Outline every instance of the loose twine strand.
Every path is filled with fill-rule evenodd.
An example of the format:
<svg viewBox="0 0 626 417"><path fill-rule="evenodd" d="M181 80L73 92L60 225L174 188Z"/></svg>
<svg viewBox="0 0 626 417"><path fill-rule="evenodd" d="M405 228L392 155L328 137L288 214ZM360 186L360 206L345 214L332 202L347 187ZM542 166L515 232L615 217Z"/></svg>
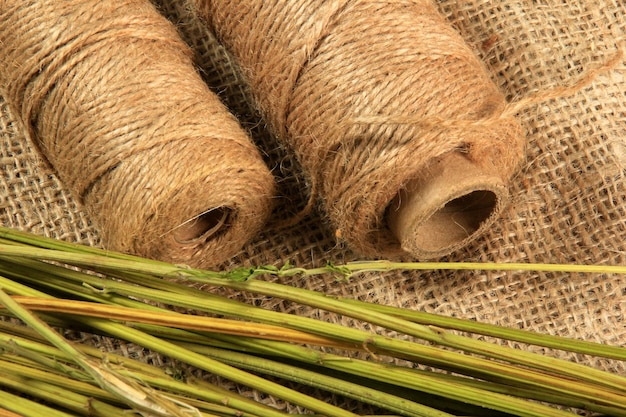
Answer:
<svg viewBox="0 0 626 417"><path fill-rule="evenodd" d="M213 266L232 256L261 229L270 212L274 186L272 177L253 144L234 118L208 89L193 68L189 49L180 39L173 25L161 16L147 0L124 0L113 3L91 0L53 1L5 1L0 13L0 60L5 64L0 71L0 84L45 158L61 179L84 204L102 231L104 241L108 248L201 267Z"/></svg>
<svg viewBox="0 0 626 417"><path fill-rule="evenodd" d="M508 114L515 115L535 105L547 102L552 100L565 98L576 94L592 84L596 80L598 76L611 73L624 61L624 53L623 46L618 45L615 53L600 65L594 68L587 69L577 81L572 84L559 86L551 88L543 92L533 94L511 103L507 107L505 111Z"/></svg>

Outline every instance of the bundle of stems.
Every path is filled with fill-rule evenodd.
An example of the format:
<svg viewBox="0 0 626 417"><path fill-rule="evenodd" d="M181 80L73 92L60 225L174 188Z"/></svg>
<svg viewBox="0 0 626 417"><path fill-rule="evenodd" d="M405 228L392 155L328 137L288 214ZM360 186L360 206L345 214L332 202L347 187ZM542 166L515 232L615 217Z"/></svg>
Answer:
<svg viewBox="0 0 626 417"><path fill-rule="evenodd" d="M367 409L382 415L423 416L571 416L583 410L596 414L626 417L626 377L550 356L541 355L462 335L459 331L625 361L625 348L535 333L342 298L262 280L265 275L337 274L344 278L366 271L387 271L393 269L496 269L626 273L626 267L565 265L481 264L362 262L312 269L267 266L220 271L199 270L58 241L0 228L0 314L7 316L0 324L0 416L111 416L135 414L146 416L285 416L286 412L193 376L202 370L281 401L303 412L340 417L354 416ZM365 322L388 331L385 335L306 317L264 309L188 285L225 288L279 298ZM175 373L64 338L58 329L73 329L114 338L137 345L176 361L180 366ZM361 405L343 408L327 399L336 394Z"/></svg>

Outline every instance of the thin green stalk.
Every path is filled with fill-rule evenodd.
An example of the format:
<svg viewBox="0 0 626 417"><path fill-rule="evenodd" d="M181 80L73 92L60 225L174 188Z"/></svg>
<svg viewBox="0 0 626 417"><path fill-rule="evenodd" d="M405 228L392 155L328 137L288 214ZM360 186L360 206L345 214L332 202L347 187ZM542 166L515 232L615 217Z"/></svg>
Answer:
<svg viewBox="0 0 626 417"><path fill-rule="evenodd" d="M406 387L419 390L427 390L431 394L453 398L475 405L488 406L493 409L518 416L527 417L535 416L570 417L574 414L517 398L470 387L463 384L445 383L430 375L413 373L407 368L391 369L381 364L369 361L364 361L359 364L358 374L368 378L373 378L397 385L401 384ZM354 372L354 366L343 361L330 361L327 366L333 369L344 372Z"/></svg>
<svg viewBox="0 0 626 417"><path fill-rule="evenodd" d="M144 272L148 272L157 276L168 277L183 277L190 274L199 274L219 276L221 274L213 272L198 270L164 263L150 262L144 262L141 258L133 259L124 259L108 256L60 251L56 250L42 249L24 246L0 244L0 257L9 260L14 257L52 261L63 263L76 266L93 267L96 265L100 268L110 269L123 271Z"/></svg>
<svg viewBox="0 0 626 417"><path fill-rule="evenodd" d="M44 416L49 417L76 417L76 415L63 412L22 397L0 390L0 407L16 413L22 417L40 417Z"/></svg>
<svg viewBox="0 0 626 417"><path fill-rule="evenodd" d="M54 367L46 370L42 367L37 367L36 363L28 361L19 361L19 357L9 357L6 355L0 355L0 367L5 375L15 378L19 377L25 381L31 380L63 388L64 390L92 398L96 398L104 401L121 403L119 400L106 391L92 384L82 381L76 379L58 372ZM28 382L23 383L28 384Z"/></svg>
<svg viewBox="0 0 626 417"><path fill-rule="evenodd" d="M242 412L238 408L243 403L247 404L247 408L251 408L261 412L274 410L269 407L216 386L206 384L202 390L196 386L175 380L165 373L162 369L121 356L109 353L104 354L96 348L79 344L78 348L84 353L99 360L104 360L111 365L119 365L118 373L133 379L142 381L150 386L193 398L209 401L201 406L205 409L215 410L221 414L234 415L241 417L260 415ZM38 356L33 360L37 363L48 363L47 370L55 370L55 373L47 372L39 378L51 383L58 381L53 375L59 375L62 381L66 372L59 369L62 365L60 361L70 362L72 358L52 346L24 338L36 336L30 329L22 326L12 326L17 330L13 333L24 335L18 337L6 335L0 331L0 348L10 351L30 352L30 356ZM96 393L100 392L110 396L107 392L81 382L81 386L71 387L85 394L100 398ZM23 359L19 356L10 355L10 359L19 367L19 361L29 367L31 372L39 372L33 368L33 362ZM224 403L230 404L228 408L218 405ZM41 358L55 358L49 362ZM88 387L92 387L92 391L88 392Z"/></svg>
<svg viewBox="0 0 626 417"><path fill-rule="evenodd" d="M221 376L230 380L250 387L301 406L311 410L328 416L345 417L356 417L356 415L329 404L254 375L240 370L182 348L176 345L138 330L99 319L86 318L82 319L92 327L118 338L144 346L154 351L184 362L198 368ZM282 413L276 411L275 415L283 417Z"/></svg>
<svg viewBox="0 0 626 417"><path fill-rule="evenodd" d="M212 285L221 285L232 289L277 297L333 312L365 321L437 344L518 364L548 372L608 387L623 395L626 394L626 378L567 361L518 350L441 331L371 309L366 305L346 302L342 299L338 299L313 291L257 280L249 280L245 282L238 282L232 281L225 284L220 280L209 278L194 277L189 279L195 282L200 282ZM384 345L379 347L387 349Z"/></svg>
<svg viewBox="0 0 626 417"><path fill-rule="evenodd" d="M575 352L600 355L622 360L626 360L626 349L580 341L573 341L562 338L539 335L535 338L531 332L516 331L512 329L501 329L496 326L483 325L473 322L450 318L442 318L431 314L430 322L443 327L450 327L449 323L462 330L482 332L493 336L553 347ZM280 275L292 275L296 274L313 275L321 273L336 272L353 274L366 271L399 269L404 267L421 269L428 264L422 263L415 265L404 263L394 263L383 261L360 262L342 266L328 266L321 268L307 270L299 268L276 269L267 267L263 268L251 269L251 275L265 272ZM134 261L138 261L141 259L132 256L107 252L97 249L74 245L49 239L43 239L45 243L44 247L90 254L105 254L116 258ZM41 239L23 233L10 230L0 230L6 236L17 237L19 242L30 244L41 244ZM386 312L397 317L401 313L404 317L412 313L401 309L390 311L394 307L372 305L359 303L369 309ZM489 268L500 266L508 270L510 264L478 264L472 265L468 264L458 265L446 263L436 263L440 267L448 265L453 269L469 266L473 269L485 265ZM604 266L584 266L579 272L599 272L598 269L611 268ZM569 265L552 265L547 269L564 271ZM163 263L156 261L147 261L151 264L163 265ZM343 301L356 303L355 299ZM423 313L420 317L424 318L427 313ZM540 264L531 267L539 268ZM574 268L579 269L579 265Z"/></svg>
<svg viewBox="0 0 626 417"><path fill-rule="evenodd" d="M332 364L327 355L320 355L318 351L302 346L295 346L273 341L261 341L249 338L237 337L226 335L215 335L222 344L181 336L176 338L176 343L191 350L212 356L223 349L246 352L251 354L290 360L296 363L305 363L317 367L332 369ZM609 415L624 415L624 411L611 407L600 406L592 400L583 400L574 397L533 389L527 389L463 377L410 368L410 372L425 374L436 379L441 379L466 386L502 394L549 403L584 409L593 410ZM359 368L355 366L354 371L349 373L359 379ZM400 388L405 388L406 384L396 386ZM351 359L352 362L361 362L357 359ZM377 379L375 383L383 382ZM168 338L170 334L162 336ZM351 366L349 363L344 366ZM388 368L394 365L387 365Z"/></svg>
<svg viewBox="0 0 626 417"><path fill-rule="evenodd" d="M511 328L479 322L472 320L456 318L380 304L368 303L356 299L340 298L342 302L358 305L369 310L379 312L427 326L432 326L488 336L513 341L571 352L626 361L626 349L621 346L616 346L563 337L537 333L532 331Z"/></svg>
<svg viewBox="0 0 626 417"><path fill-rule="evenodd" d="M22 295L36 297L47 297L48 295L42 292L7 278L3 276L0 276L0 288L1 288L11 293L18 293ZM2 268L1 264L0 268Z"/></svg>
<svg viewBox="0 0 626 417"><path fill-rule="evenodd" d="M309 357L307 363L322 366L348 374L367 378L418 391L449 398L471 404L493 409L518 416L535 416L572 417L571 413L564 412L544 405L537 404L506 395L491 392L455 381L442 379L429 372L417 372L409 368L405 368L379 362L350 359L332 354L322 354L317 356L317 361L313 360L315 356L302 353L299 358ZM213 350L197 346L198 351L213 354ZM276 346L275 343L264 344L265 341L259 341L259 345L267 345ZM275 350L271 348L264 353L271 354ZM295 345L294 350L307 350ZM251 345L257 345L253 340Z"/></svg>
<svg viewBox="0 0 626 417"><path fill-rule="evenodd" d="M189 344L182 344L191 350L231 365L255 372L278 377L352 398L362 402L377 406L393 413L406 416L452 417L452 415L408 400L404 398L389 394L351 382L294 366L275 361L246 354L204 346L193 346Z"/></svg>
<svg viewBox="0 0 626 417"><path fill-rule="evenodd" d="M471 397L472 404L518 415L519 411L515 412L503 407L499 402L503 397L497 395L493 398L484 394L489 391L500 394L511 394L518 397L539 400L561 405L586 408L603 412L610 409L615 416L624 415L624 410L607 407L600 407L592 401L584 401L568 396L559 395L541 390L525 390L505 385L491 383L483 381L409 368L399 367L375 361L368 361L357 359L348 359L330 354L322 354L307 347L290 345L268 340L256 340L248 338L220 335L215 336L227 343L229 349L239 349L259 355L265 355L271 357L277 356L312 365L343 372L358 378L364 375L363 370L367 368L374 381L411 389L435 395L441 395L446 389L448 383L470 396L475 392L482 392L481 397ZM200 346L194 342L178 342L189 349L210 354L213 348ZM444 397L460 401L465 401L464 397L448 392ZM378 368L390 374L378 374ZM503 403L511 404L510 396ZM491 400L496 407L487 406ZM421 385L418 381L431 381ZM523 401L517 405L528 404ZM493 387L502 387L498 391ZM519 401L516 397L513 401Z"/></svg>
<svg viewBox="0 0 626 417"><path fill-rule="evenodd" d="M235 408L236 404L231 404L230 399L234 397L232 393L215 385L206 383L201 386L196 382L190 384L159 377L148 375L139 375L133 372L120 370L120 374L139 379L144 383L152 387L175 393L170 396L176 398L200 409L211 413L225 416L240 417L260 417L260 415L243 412ZM239 402L244 401L255 406L259 409L271 410L271 407L258 403L253 400L244 397L240 397ZM228 404L228 406L219 404Z"/></svg>
<svg viewBox="0 0 626 417"><path fill-rule="evenodd" d="M269 273L285 276L300 275L309 276L325 274L338 274L346 277L365 272L388 272L398 270L404 271L415 270L467 270L490 271L517 271L571 273L626 274L626 266L599 265L559 264L529 263L480 263L458 262L394 262L383 260L379 261L366 261L352 262L342 265L334 265L330 264L323 267L307 269L290 267L279 270L273 267L249 268L242 268L236 271L229 272L238 279ZM17 243L66 252L104 256L121 260L137 261L146 264L146 260L150 266L142 268L142 272L151 273L160 267L167 269L172 266L163 262L143 259L135 256L113 252L97 248L69 243L49 238L35 236L31 234L0 226L0 238L4 238L9 245ZM228 277L228 273L216 273L223 277Z"/></svg>
<svg viewBox="0 0 626 417"><path fill-rule="evenodd" d="M433 380L427 376L424 384L412 377L412 388L423 390L422 384L429 388L435 394L449 393L451 390L455 391L455 395L463 397L471 403L492 405L492 408L498 409L523 416L564 416L569 415L546 407L541 407L530 405L526 402L509 397L494 395L478 390L467 389L467 387L460 387L453 384L439 384L434 388L431 387ZM330 364L330 368L335 368L343 362L348 363L354 362L342 357L336 357L333 355L324 355L323 360L325 364ZM387 370L386 365L373 371L376 375L382 370ZM185 355L187 361L196 366L201 365L189 361L189 355ZM147 345L153 349L160 350L157 346L152 346L148 343ZM359 369L355 374L360 374L364 369ZM201 356L203 362L207 362L205 357ZM145 341L143 334L140 339ZM368 367L377 364L369 364ZM395 379L395 383L398 383L398 379ZM404 375L401 379L405 379Z"/></svg>
<svg viewBox="0 0 626 417"><path fill-rule="evenodd" d="M0 289L0 302L10 311L68 356L87 373L104 389L115 395L134 408L164 417L177 416L183 417L182 407L157 394L147 391L138 384L127 380L104 368L84 355L45 323L20 305Z"/></svg>
<svg viewBox="0 0 626 417"><path fill-rule="evenodd" d="M0 288L0 304L4 305L10 312L14 314L61 351L72 358L79 358L78 362L86 360L81 353L76 350L72 345L46 324L16 302ZM90 366L86 366L85 370L89 373Z"/></svg>
<svg viewBox="0 0 626 417"><path fill-rule="evenodd" d="M577 273L614 274L626 275L626 266L565 264L525 263L444 262L394 262L381 260L379 261L365 261L351 262L336 266L331 264L324 267L309 269L304 271L300 268L287 268L281 271L280 275L288 275L300 274L307 276L333 273L342 275L346 277L366 272L387 272L399 270L403 271L420 270L465 270L488 271L515 271L538 272Z"/></svg>
<svg viewBox="0 0 626 417"><path fill-rule="evenodd" d="M67 387L60 387L38 379L25 379L5 371L0 376L0 385L7 387L33 397L61 407L84 416L93 417L108 417L117 415L121 415L126 411L131 411L127 408L119 408L82 394L76 392L71 389L71 384Z"/></svg>
<svg viewBox="0 0 626 417"><path fill-rule="evenodd" d="M46 377L45 372L34 372L14 367L8 366L0 376L0 384L20 392L56 405L88 417L108 417L126 414L133 410L126 408L121 408L103 401L102 396L107 393L103 391L94 396L84 393L91 386L87 384L87 389L83 386L77 386L76 382L65 378L65 384L60 384L57 379L50 382L50 378ZM199 401L190 400L180 396L173 395L169 397L177 401L195 404L196 408L201 409L201 413L189 413L188 416L208 416L207 411L212 415L223 415L240 417L244 415L226 407L209 404ZM116 398L104 396L106 400L122 405ZM248 414L247 417L255 417ZM3 365L8 364L4 361Z"/></svg>
<svg viewBox="0 0 626 417"><path fill-rule="evenodd" d="M591 401L583 401L565 396L559 396L556 394L548 393L538 390L520 388L469 378L463 378L453 375L412 369L413 372L425 372L433 375L434 377L446 380L450 380L467 385L497 393L519 397L547 403L557 404L569 407L585 410L594 410L600 414L613 416L624 415L624 411L616 408L599 406Z"/></svg>
<svg viewBox="0 0 626 417"><path fill-rule="evenodd" d="M329 416L346 417L355 415L324 402L270 382L264 379L220 363L183 350L177 346L126 326L106 320L85 317L80 320L92 327L121 339L127 340L152 349L166 355L193 365L200 369L217 374L229 379L294 403ZM43 334L60 349L72 357L81 355L77 350L71 347L44 323L36 319L0 290L0 302L39 332ZM268 410L264 410L266 415L282 416L282 413ZM85 367L93 372L89 363L83 360L80 365ZM93 378L100 378L98 374ZM247 410L253 413L255 410Z"/></svg>
<svg viewBox="0 0 626 417"><path fill-rule="evenodd" d="M81 321L95 328L122 339L137 343L174 358L191 364L197 367L251 387L310 409L331 416L345 417L355 415L324 402L286 388L237 369L183 350L172 344L125 326L102 319L83 318ZM0 290L0 302L38 332L43 335L53 344L67 354L71 356L88 372L97 380L103 383L107 383L110 376L98 373L94 374L93 366L80 353L45 324L36 318ZM146 406L150 405L139 403L135 406ZM120 385L124 382L117 381ZM125 387L127 391L131 387Z"/></svg>
<svg viewBox="0 0 626 417"><path fill-rule="evenodd" d="M480 399L480 402L483 403L487 400L485 396L490 397L485 392L477 391L481 393L477 396L471 397L467 397L467 390L458 390L458 388L455 392L457 395L460 394L463 401L469 401L475 404L478 399ZM497 409L505 411L509 411L506 406L496 400L492 405ZM146 345L146 340L145 336L141 336L137 339L141 340L142 344ZM123 337L128 340L128 331L123 335L116 335L114 336ZM153 349L163 351L157 347L159 346L148 346ZM536 416L539 415L545 416L551 414L526 414ZM205 364L195 364L196 366L203 367ZM506 404L511 402L509 398L506 398ZM186 360L189 361L189 356L186 354ZM167 354L172 355L172 351L168 351ZM435 394L439 394L442 392L430 392ZM214 369L208 368L203 369L211 369L211 371L215 372ZM446 392L453 392L451 389ZM323 360L327 363L327 358ZM100 327L101 330L107 330ZM135 341L132 338L131 341ZM338 359L334 359L335 362ZM323 356L326 358L326 355ZM149 297L152 298L154 297ZM99 326L94 326L97 327Z"/></svg>
<svg viewBox="0 0 626 417"><path fill-rule="evenodd" d="M142 260L124 255L114 255L115 262L104 262L94 269L99 271L124 270L130 268L138 274L151 274L183 277L191 280L209 282L216 285L249 291L259 281L251 280L243 283L224 280L229 279L243 280L267 273L286 276L299 274L306 275L322 273L334 273L346 276L356 273L375 270L384 271L396 269L479 269L564 271L594 273L602 272L623 273L619 268L599 266L586 266L554 265L498 264L454 264L446 263L416 264L381 262L364 262L306 270L299 268L285 268L279 269L271 267L253 268L245 268L225 273L195 270ZM517 353L499 346L495 348L488 344L478 343L474 340L438 331L429 327L417 325L407 320L401 320L387 313L373 312L366 309L345 309L348 304L338 299L336 304L325 304L330 298L321 296L313 302L303 296L305 290L298 290L292 293L293 298L287 298L280 292L276 292L277 288L290 292L288 287L267 283L260 283L272 286L269 294L348 315L438 343L457 348L514 362L525 363L529 366L533 366L537 363L531 353L521 359ZM541 372L525 371L524 384L549 391L576 396L582 393L584 399L598 398L602 404L617 404L616 394L623 395L624 379L585 367L574 369L566 367L565 375L588 380L590 385L558 380ZM360 342L374 351L378 350L392 354L411 355L415 359L439 363L442 367L455 362L452 356L434 358L438 355L428 357L425 351L406 353L411 350L397 341L385 341L384 338L371 337ZM507 380L514 385L521 375L508 368L500 366L499 371L505 370L510 373L499 375L496 367L477 368L478 358L474 358L458 365L457 369L464 370L469 374L479 373L494 380ZM93 256L97 251L86 250L76 257L57 258L61 261L90 266L81 262L94 261ZM559 365L571 363L550 359L539 363L540 369L547 370L555 374L563 374ZM313 322L289 318L279 324L287 323L288 327L311 329L308 325ZM235 305L213 297L205 303L223 302L222 307L229 306L234 309ZM322 326L313 328L312 332L329 332L332 328ZM279 317L264 315L259 321L271 322ZM599 384L605 384L616 392L599 390ZM8 248L0 246L0 254L4 256L12 251ZM242 316L232 313L236 317L245 317L245 314L254 314L255 310L245 310ZM351 333L349 339L356 343L357 333ZM343 328L341 337L345 338L350 329ZM62 256L57 253L49 253L45 256ZM221 313L225 312L220 308L215 310L206 310ZM158 287L157 280L153 280L152 286ZM430 354L446 351L430 350ZM545 385L556 381L555 387ZM256 317L262 314L256 309ZM580 373L584 369L584 374L578 376L576 372ZM110 283L106 288L111 291ZM168 303L167 300L156 300Z"/></svg>
<svg viewBox="0 0 626 417"><path fill-rule="evenodd" d="M408 328L400 321L389 315L383 317L388 320L381 322L372 320L372 309L361 310L359 315L355 315L354 311L338 306L340 300L331 300L311 291L306 295L304 290L271 283L250 281L245 283L237 282L230 282L225 284L221 278L214 278L216 274L201 274L197 272L190 274L186 274L187 278L194 281L209 282L213 285L223 285L236 289L252 291L277 296L277 291L293 293L280 295L284 298L302 302L304 295L313 297L317 297L315 306L370 321L374 323L440 344L458 349L462 349L497 358L511 361L529 366L541 365L543 370L564 372L564 375L607 385L611 382L613 388L621 389L626 379L619 377L611 376L607 377L605 373L575 364L526 352L515 351L514 356L504 347L486 343L454 335L445 335L425 326ZM360 271L369 264L369 268L381 268L385 269L398 267L400 264L384 262L365 263L351 264L345 267L352 271ZM280 275L288 275L295 271L299 273L308 274L312 270L303 270L299 268L292 268L274 272ZM252 288L253 285L271 287L263 290ZM337 269L337 267L325 267L326 272ZM173 273L171 267L165 269L169 275ZM133 265L141 262L132 260ZM336 301L334 306L327 305ZM321 299L325 305L319 305ZM618 349L612 349L613 355Z"/></svg>
<svg viewBox="0 0 626 417"><path fill-rule="evenodd" d="M129 322L139 324L153 324L165 327L173 327L193 331L253 337L265 339L287 341L294 343L343 348L347 346L338 343L331 339L317 336L311 334L274 325L223 318L192 315L162 309L156 311L151 309L137 308L115 305L108 305L85 301L20 296L17 301L25 307L34 311L61 314L70 318L77 317L96 317L114 321Z"/></svg>
<svg viewBox="0 0 626 417"><path fill-rule="evenodd" d="M597 400L599 396L597 387L587 386L566 380L560 382L549 376L524 369L513 368L506 365L445 351L435 348L377 336L354 329L350 329L321 322L309 323L296 316L287 317L282 316L273 323L285 325L305 331L309 331L329 336L335 335L347 341L354 343L366 344L372 348L377 347L392 352L407 354L424 361L433 361L440 366L452 365L459 369L469 371L478 371L484 375L492 375L495 379L506 378L514 378L510 382L521 380L537 388L566 393L570 394L574 391L580 390L586 398ZM244 312L250 306L230 308L226 305L220 304L219 300L213 298L206 304L211 306L210 311L225 314L238 315L242 318L250 317L251 312ZM272 322L271 312L260 311L255 313L253 317L260 321ZM608 393L607 399L613 406L621 400L622 395ZM207 310L206 306L184 304L188 307ZM611 374L603 374L603 376L611 378ZM250 284L254 281L249 281L245 284ZM149 298L154 299L153 293ZM367 320L369 317L360 317ZM534 380L529 379L534 376Z"/></svg>
<svg viewBox="0 0 626 417"><path fill-rule="evenodd" d="M119 259L138 260L142 260L143 258L131 255L90 246L67 242L62 240L41 236L11 228L0 226L0 243L11 244L16 245L16 244L68 252L77 253L92 254L102 256L113 257ZM149 260L149 262L160 263L165 263L155 260Z"/></svg>

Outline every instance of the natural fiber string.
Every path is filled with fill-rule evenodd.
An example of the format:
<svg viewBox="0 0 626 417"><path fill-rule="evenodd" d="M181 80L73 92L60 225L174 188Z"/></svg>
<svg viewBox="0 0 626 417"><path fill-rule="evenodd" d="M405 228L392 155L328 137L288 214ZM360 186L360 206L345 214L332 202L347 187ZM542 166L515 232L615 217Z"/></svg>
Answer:
<svg viewBox="0 0 626 417"><path fill-rule="evenodd" d="M617 66L623 62L624 54L623 47L619 46L616 52L604 62L596 68L590 68L583 73L580 78L570 85L557 86L545 91L530 95L514 102L507 106L506 113L511 114L516 114L536 104L546 102L550 100L562 98L573 95L577 93L594 82L599 75L608 73L616 69Z"/></svg>
<svg viewBox="0 0 626 417"><path fill-rule="evenodd" d="M430 258L443 255L463 245L480 233L494 220L507 199L506 184L522 157L523 137L520 126L512 116L502 116L506 103L477 57L440 15L430 1L374 1L324 2L317 0L297 2L251 0L234 3L217 0L195 0L196 6L209 25L238 61L250 85L256 102L275 133L292 148L308 174L338 235L358 251L369 256L397 257L409 253L416 258ZM386 119L398 117L425 121L426 125L389 123ZM431 123L441 119L443 124Z"/></svg>
<svg viewBox="0 0 626 417"><path fill-rule="evenodd" d="M188 48L179 38L174 27L161 16L147 0L126 0L113 3L93 0L53 1L16 1L5 1L0 11L0 83L13 107L21 117L28 132L63 182L75 192L102 229L104 242L109 248L196 266L214 265L233 255L260 229L271 210L273 179L247 135L195 72Z"/></svg>

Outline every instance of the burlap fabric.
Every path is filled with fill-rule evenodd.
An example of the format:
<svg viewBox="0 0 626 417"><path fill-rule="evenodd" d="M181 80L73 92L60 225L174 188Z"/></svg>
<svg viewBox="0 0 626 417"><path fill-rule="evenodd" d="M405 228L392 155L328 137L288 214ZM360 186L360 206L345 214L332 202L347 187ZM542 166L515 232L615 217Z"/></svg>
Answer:
<svg viewBox="0 0 626 417"><path fill-rule="evenodd" d="M529 106L518 115L527 135L526 162L511 184L512 202L496 224L479 240L448 258L452 261L626 264L626 95L625 62L620 62L613 70L599 74L592 84L575 93ZM285 280L290 284L344 296L553 334L617 345L626 344L626 282L621 276L535 273L442 272L367 274L342 282L331 276ZM553 87L572 85L588 72L610 60L623 45L626 34L626 6L619 0L539 1L439 0L439 8L488 66L494 80L511 102L548 92ZM358 259L337 240L334 232L315 210L294 225L282 228L279 221L303 207L309 195L294 160L275 142L249 104L249 97L233 62L182 0L160 0L161 10L179 25L181 33L197 52L196 59L204 77L251 132L280 181L281 204L268 228L223 268L244 264L281 264L287 261L306 267ZM3 173L0 182L0 219L4 225L76 242L99 245L98 231L69 192L42 162L19 123L2 100L0 123ZM626 364L571 355L572 359L626 375ZM319 317L319 313L263 297L264 306Z"/></svg>

